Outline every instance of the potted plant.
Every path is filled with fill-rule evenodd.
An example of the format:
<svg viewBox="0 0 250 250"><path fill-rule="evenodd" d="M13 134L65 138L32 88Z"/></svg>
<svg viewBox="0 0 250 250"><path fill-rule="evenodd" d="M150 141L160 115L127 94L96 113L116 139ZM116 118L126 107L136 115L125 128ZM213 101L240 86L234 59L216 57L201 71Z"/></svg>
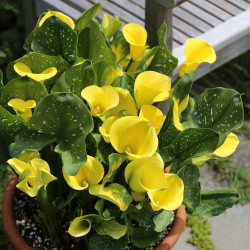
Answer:
<svg viewBox="0 0 250 250"><path fill-rule="evenodd" d="M227 156L233 153L239 142L237 136L231 132L243 125L243 112L241 96L236 90L220 88L208 89L202 94L194 98L189 96L196 68L203 62L213 63L217 58L213 49L205 40L192 38L187 40L185 52L186 61L179 69L179 77L171 83L170 75L177 66L178 61L169 51L166 45L166 25L162 24L158 32L159 45L151 49L147 44L147 31L139 25L131 23L124 26L121 33L122 21L105 13L100 26L95 18L102 5L97 4L84 12L75 22L63 13L52 11L45 12L39 17L36 27L26 39L24 44L27 54L9 64L6 71L8 83L4 86L1 73L0 122L0 157L2 166L7 163L18 176L13 178L4 198L3 211L9 210L14 196L13 186L25 193L32 200L36 199L40 207L34 212L36 221L45 232L51 236L53 243L69 246L71 235L84 245L84 249L101 249L104 245L111 249L131 249L155 246L162 242L156 249L169 249L173 244L164 239L167 227L174 216L184 227L185 213L180 217L180 212L185 208L187 213L207 217L218 215L235 203L240 196L235 189L218 190L214 191L201 189L199 177L199 169L207 160ZM162 113L158 104L167 100L167 113ZM7 229L8 221L3 213L4 224ZM176 233L175 221L170 236ZM166 166L171 166L170 172L164 170ZM9 190L12 190L11 198L7 199Z"/></svg>

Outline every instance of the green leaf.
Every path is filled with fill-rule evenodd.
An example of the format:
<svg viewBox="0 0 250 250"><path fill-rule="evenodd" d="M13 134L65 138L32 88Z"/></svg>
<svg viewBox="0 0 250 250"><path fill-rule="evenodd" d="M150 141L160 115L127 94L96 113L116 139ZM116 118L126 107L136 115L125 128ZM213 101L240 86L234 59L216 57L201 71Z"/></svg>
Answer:
<svg viewBox="0 0 250 250"><path fill-rule="evenodd" d="M39 150L52 142L57 142L57 145L54 150L61 155L63 163L64 171L69 175L76 175L79 169L86 163L87 157L85 146L85 136L93 130L93 122L91 114L86 106L78 97L71 93L60 93L58 94L52 94L45 97L40 103L35 110L32 117L27 121L25 129L21 131L19 137L11 150L11 153L14 157L20 155L24 149Z"/></svg>
<svg viewBox="0 0 250 250"><path fill-rule="evenodd" d="M24 100L35 100L37 105L38 105L41 100L46 96L48 95L48 93L45 87L42 83L36 81L28 77L22 77L14 79L6 84L4 88L1 95L0 102L3 107L10 111L14 111L12 107L8 106L8 102L12 99L17 98Z"/></svg>
<svg viewBox="0 0 250 250"><path fill-rule="evenodd" d="M215 191L209 190L201 190L201 202L200 204L192 214L193 215L197 215L201 217L210 217L219 215L225 211L226 209L231 208L240 197L240 196L236 189L225 189L223 190L213 190Z"/></svg>
<svg viewBox="0 0 250 250"><path fill-rule="evenodd" d="M220 134L229 134L233 130L240 128L243 124L243 106L240 94L236 91L231 89L219 88L212 89L207 89L203 94L191 100L191 109L188 118L189 122L195 127L204 128L210 128Z"/></svg>
<svg viewBox="0 0 250 250"><path fill-rule="evenodd" d="M159 214L153 217L153 221L155 226L154 230L157 232L161 232L165 230L168 225L170 224L171 220L173 217L173 213L172 211L162 210Z"/></svg>
<svg viewBox="0 0 250 250"><path fill-rule="evenodd" d="M57 56L62 56L66 60L70 62L75 61L76 59L77 35L75 31L67 24L58 18L54 16L52 16L45 21L42 26L38 28L34 36L31 46L32 50L36 52L48 55Z"/></svg>
<svg viewBox="0 0 250 250"><path fill-rule="evenodd" d="M89 54L89 58L93 63L96 62L105 60L106 62L110 64L114 67L116 67L116 56L114 52L108 46L106 42L106 40L100 29L98 21L94 19L93 18L90 22L90 35Z"/></svg>
<svg viewBox="0 0 250 250"><path fill-rule="evenodd" d="M178 172L178 176L183 180L184 186L184 196L183 203L189 211L194 211L200 204L200 192L201 188L200 183L200 177L199 168L193 164L189 164L184 167Z"/></svg>
<svg viewBox="0 0 250 250"><path fill-rule="evenodd" d="M126 246L128 244L128 240L126 236L124 236L121 238L116 240L110 237L102 235L96 234L95 234L90 238L89 245L91 250L123 250Z"/></svg>
<svg viewBox="0 0 250 250"><path fill-rule="evenodd" d="M214 131L210 129L205 129L191 128L185 130L178 135L168 146L160 149L160 154L165 162L176 160L176 163L182 163L190 158L207 155L213 153L217 147L219 139L219 135ZM173 170L178 171L177 169L171 168L171 173Z"/></svg>
<svg viewBox="0 0 250 250"><path fill-rule="evenodd" d="M104 185L108 182L112 182L116 173L118 169L125 160L126 158L123 156L119 154L115 153L111 154L110 154L108 158L109 160L109 168L108 172L104 178L103 179L102 184Z"/></svg>
<svg viewBox="0 0 250 250"><path fill-rule="evenodd" d="M165 132L160 132L158 136L159 144L159 149L164 148L162 147L166 147L182 132L176 129L174 130L169 130Z"/></svg>
<svg viewBox="0 0 250 250"><path fill-rule="evenodd" d="M0 71L0 96L4 87L3 82L3 74L1 70Z"/></svg>
<svg viewBox="0 0 250 250"><path fill-rule="evenodd" d="M155 71L166 75L170 75L177 66L178 62L178 59L174 57L168 49L166 43L165 44L165 39L167 31L167 27L165 23L163 23L157 33L158 33L158 35L160 43L159 49L157 53L154 57L150 65L149 66L149 70Z"/></svg>
<svg viewBox="0 0 250 250"><path fill-rule="evenodd" d="M135 206L133 205L129 205L129 207L127 211L126 212L129 217L134 220L135 220L141 224L154 225L153 220L153 218L156 214L156 212L154 212L148 200L145 199Z"/></svg>
<svg viewBox="0 0 250 250"><path fill-rule="evenodd" d="M21 129L22 129L23 125L23 120L21 117L14 115L11 114L11 113L1 106L0 107L0 131L7 135L8 136L14 139L14 138Z"/></svg>
<svg viewBox="0 0 250 250"><path fill-rule="evenodd" d="M75 21L77 28L78 32L80 32L90 25L90 22L93 17L94 19L97 14L102 8L101 4L99 3L97 3L87 10Z"/></svg>
<svg viewBox="0 0 250 250"><path fill-rule="evenodd" d="M164 236L162 232L157 232L152 228L136 227L133 232L131 238L132 243L137 247L139 248L143 248L143 249L153 245L161 240L163 237Z"/></svg>
<svg viewBox="0 0 250 250"><path fill-rule="evenodd" d="M117 17L113 17L108 14L104 13L103 16L103 18L101 24L101 28L103 32L109 41L113 35L120 30L121 26L122 26L123 22L118 19Z"/></svg>
<svg viewBox="0 0 250 250"><path fill-rule="evenodd" d="M117 70L109 63L104 60L102 61L98 61L94 63L93 62L93 67L95 74L95 84L99 86L110 85L112 84L115 79L118 75Z"/></svg>
<svg viewBox="0 0 250 250"><path fill-rule="evenodd" d="M98 142L97 151L97 156L100 160L100 161L105 163L107 165L109 164L109 160L108 159L109 155L113 153L113 148L110 143L106 143L102 137L101 137Z"/></svg>
<svg viewBox="0 0 250 250"><path fill-rule="evenodd" d="M48 87L49 86L53 84L56 80L69 66L68 62L64 60L61 56L51 56L33 52L31 52L26 55L8 64L6 72L7 73L7 77L9 81L21 76L19 76L15 71L14 68L14 64L18 62L24 63L26 65L30 68L33 73L41 73L45 70L50 67L55 67L57 70L57 74L53 77L49 79L44 81L44 85Z"/></svg>
<svg viewBox="0 0 250 250"><path fill-rule="evenodd" d="M128 73L124 72L123 71L123 76L118 77L115 79L113 84L112 85L112 86L117 87L119 87L129 90L130 94L133 96L134 96L134 88L135 78Z"/></svg>
<svg viewBox="0 0 250 250"><path fill-rule="evenodd" d="M81 97L81 91L86 87L94 84L94 80L95 78L93 69L90 61L85 61L83 64L77 65L70 68L63 73L60 78L56 81L51 90L51 93L60 92L71 92L78 96L79 97Z"/></svg>
<svg viewBox="0 0 250 250"><path fill-rule="evenodd" d="M121 185L116 183L113 183L104 188L104 185L94 184L96 185L91 185L89 189L89 193L92 195L95 195L101 198L109 201L115 204L116 205L123 211L127 210L127 209L129 205L132 201L132 198L124 186Z"/></svg>
<svg viewBox="0 0 250 250"><path fill-rule="evenodd" d="M78 52L78 56L83 57L85 59L89 59L89 52L90 36L90 28L88 27L84 29L79 33L78 38L77 48Z"/></svg>

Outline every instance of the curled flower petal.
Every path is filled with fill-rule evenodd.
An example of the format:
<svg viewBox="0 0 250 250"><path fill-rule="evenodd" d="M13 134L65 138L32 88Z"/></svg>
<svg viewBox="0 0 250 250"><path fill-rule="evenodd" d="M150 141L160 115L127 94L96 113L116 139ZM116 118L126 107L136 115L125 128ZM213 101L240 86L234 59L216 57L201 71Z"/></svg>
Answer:
<svg viewBox="0 0 250 250"><path fill-rule="evenodd" d="M130 45L130 53L134 61L135 60L141 59L140 58L144 51L148 46L146 46L147 36L147 32L145 29L145 28L138 24L134 23L130 23L124 26L122 31L125 38Z"/></svg>
<svg viewBox="0 0 250 250"><path fill-rule="evenodd" d="M239 139L238 138L235 134L231 133L226 137L226 138L223 144L218 148L217 148L213 154L222 157L227 157L234 153L239 143Z"/></svg>
<svg viewBox="0 0 250 250"><path fill-rule="evenodd" d="M21 76L27 76L35 80L43 83L46 80L51 78L57 74L57 69L54 67L50 67L45 70L41 73L32 73L31 69L26 65L24 63L18 62L14 64L14 69L18 75L19 74Z"/></svg>
<svg viewBox="0 0 250 250"><path fill-rule="evenodd" d="M170 210L174 210L178 208L182 203L183 199L184 187L183 181L175 174L165 173L166 183L167 181L167 186L165 189L156 191L148 191L148 195L152 203L152 208L156 211L161 209Z"/></svg>
<svg viewBox="0 0 250 250"><path fill-rule="evenodd" d="M171 85L171 79L167 76L163 74L157 72L151 71L147 71L140 73L137 77L135 81L134 90L136 102L138 107L140 108L143 104L147 104L150 105L153 103L163 101L165 100L169 97L169 93Z"/></svg>
<svg viewBox="0 0 250 250"><path fill-rule="evenodd" d="M68 16L60 12L54 11L48 11L43 17L40 21L39 23L39 27L41 27L46 20L51 17L54 16L58 18L67 24L73 29L75 28L75 24L73 20Z"/></svg>
<svg viewBox="0 0 250 250"><path fill-rule="evenodd" d="M32 115L31 107L32 108L34 108L36 106L36 102L33 100L24 101L24 100L16 98L12 99L8 102L9 107L13 107L13 108L17 115L22 117L24 120L28 120Z"/></svg>
<svg viewBox="0 0 250 250"><path fill-rule="evenodd" d="M143 105L141 108L139 117L142 117L150 121L153 125L157 134L158 135L165 120L166 116L164 116L160 109L152 105Z"/></svg>
<svg viewBox="0 0 250 250"><path fill-rule="evenodd" d="M187 73L192 70L195 70L201 63L206 62L211 64L212 63L216 60L216 55L214 50L212 46L209 45L209 43L202 39L194 38L190 38L188 39L187 39L185 45L186 43L185 51L184 53L186 61L184 65L182 65L179 69L179 75L182 76L186 73Z"/></svg>
<svg viewBox="0 0 250 250"><path fill-rule="evenodd" d="M110 117L104 121L101 127L99 127L99 130L104 139L106 143L109 143L110 141L110 131L111 127L116 120L120 118L117 116L113 116L111 117Z"/></svg>
<svg viewBox="0 0 250 250"><path fill-rule="evenodd" d="M76 218L75 218L71 224L68 230L68 232L71 236L76 237L81 237L85 235L90 231L91 227L91 219L86 216L81 216Z"/></svg>
<svg viewBox="0 0 250 250"><path fill-rule="evenodd" d="M102 116L109 110L117 106L119 102L119 96L115 88L111 86L105 86L99 87L95 85L91 85L83 89L81 96L87 101L93 116Z"/></svg>
<svg viewBox="0 0 250 250"><path fill-rule="evenodd" d="M95 184L99 183L102 179L104 175L104 170L103 166L97 159L93 157L88 155L87 158L87 163L78 171L77 175L73 176L67 175L63 170L63 175L66 181L71 188L78 190L82 190L88 188L89 185Z"/></svg>
<svg viewBox="0 0 250 250"><path fill-rule="evenodd" d="M138 192L143 192L155 190L159 190L167 187L166 178L165 180L164 171L163 167L164 169L163 161L158 158L158 157L153 156L151 157L147 157L139 158L134 160L128 164L125 170L125 179L128 184L133 191Z"/></svg>
<svg viewBox="0 0 250 250"><path fill-rule="evenodd" d="M119 112L123 110L127 112L127 114L132 115L137 115L137 108L135 102L133 98L128 90L121 88L117 87L115 88L119 96L119 102L117 106L109 110L105 116L105 120L108 117L113 116L117 116Z"/></svg>
<svg viewBox="0 0 250 250"><path fill-rule="evenodd" d="M184 129L180 121L179 114L180 116L179 104L179 100L176 100L174 97L173 99L174 103L173 112L173 121L175 126L178 130L183 131Z"/></svg>
<svg viewBox="0 0 250 250"><path fill-rule="evenodd" d="M146 156L151 156L155 153L158 146L158 139L155 130L152 125L148 120L135 116L127 116L121 118L114 122L111 128L110 133L110 142L117 152L121 153L125 152L129 155L129 159L133 159Z"/></svg>

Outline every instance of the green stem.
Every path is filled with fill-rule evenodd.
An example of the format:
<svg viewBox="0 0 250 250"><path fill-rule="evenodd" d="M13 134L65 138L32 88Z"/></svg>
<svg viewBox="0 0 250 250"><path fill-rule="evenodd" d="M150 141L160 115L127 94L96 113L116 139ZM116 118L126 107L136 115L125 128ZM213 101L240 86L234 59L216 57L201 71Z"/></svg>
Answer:
<svg viewBox="0 0 250 250"><path fill-rule="evenodd" d="M49 195L47 191L42 186L39 191L37 197L38 200L40 204L41 211L44 213L45 217L41 219L46 220L44 225L47 225L47 229L48 231L56 242L61 242L62 240L63 234L59 219L54 207L53 208L52 202L49 197Z"/></svg>

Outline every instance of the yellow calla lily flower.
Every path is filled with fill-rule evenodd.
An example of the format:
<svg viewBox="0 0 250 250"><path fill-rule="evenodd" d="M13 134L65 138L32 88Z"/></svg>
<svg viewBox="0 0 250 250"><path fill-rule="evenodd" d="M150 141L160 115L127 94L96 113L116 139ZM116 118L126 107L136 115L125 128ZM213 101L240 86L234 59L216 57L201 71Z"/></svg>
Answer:
<svg viewBox="0 0 250 250"><path fill-rule="evenodd" d="M125 179L128 184L133 191L138 192L143 192L163 189L167 187L167 183L164 174L164 166L163 161L158 158L158 157L153 156L151 157L145 157L134 160L128 164L125 170Z"/></svg>
<svg viewBox="0 0 250 250"><path fill-rule="evenodd" d="M87 218L90 217L87 215L85 216L81 216L74 219L70 225L68 232L71 236L76 237L81 237L87 234L91 229L91 222L92 224L91 218Z"/></svg>
<svg viewBox="0 0 250 250"><path fill-rule="evenodd" d="M140 202L141 201L144 199L147 193L145 192L133 192L132 190L131 195L134 201Z"/></svg>
<svg viewBox="0 0 250 250"><path fill-rule="evenodd" d="M168 99L171 85L171 81L170 77L160 73L152 71L146 71L141 73L136 77L134 88L135 97L138 108L140 108L143 104L147 104L150 105L156 102L164 101L164 100Z"/></svg>
<svg viewBox="0 0 250 250"><path fill-rule="evenodd" d="M157 134L158 135L165 120L166 116L164 116L160 109L152 105L143 105L141 108L140 112L139 117L142 117L150 121L153 125Z"/></svg>
<svg viewBox="0 0 250 250"><path fill-rule="evenodd" d="M106 143L109 143L110 141L110 131L111 127L116 120L120 118L117 116L113 116L111 117L110 117L104 121L101 127L99 127L99 131L103 137Z"/></svg>
<svg viewBox="0 0 250 250"><path fill-rule="evenodd" d="M67 24L73 29L75 28L75 24L73 20L68 16L60 12L54 11L48 11L43 17L40 21L39 23L39 27L41 27L46 20L50 17L54 16L58 18Z"/></svg>
<svg viewBox="0 0 250 250"><path fill-rule="evenodd" d="M127 114L137 116L137 108L134 100L129 91L125 89L119 87L115 87L115 89L117 92L119 96L119 102L117 106L111 109L106 113L105 118L105 119L111 116L117 116L120 111L125 110L127 111Z"/></svg>
<svg viewBox="0 0 250 250"><path fill-rule="evenodd" d="M121 153L125 152L129 155L129 159L133 159L147 156L151 156L155 153L158 146L158 138L156 134L155 130L151 123L146 119L140 117L134 116L127 116L121 118L114 122L110 130L110 142L117 152Z"/></svg>
<svg viewBox="0 0 250 250"><path fill-rule="evenodd" d="M173 96L174 107L173 108L173 121L175 126L178 130L183 131L184 129L180 121L180 119L179 117L181 114L187 107L189 100L189 95L187 95L183 101L179 104L179 99L175 99Z"/></svg>
<svg viewBox="0 0 250 250"><path fill-rule="evenodd" d="M151 201L151 205L154 211L157 211L161 209L170 210L174 210L176 209L182 204L184 191L184 185L182 180L175 174L165 173L164 175L167 183L167 187L164 189L156 191L148 191L148 195Z"/></svg>
<svg viewBox="0 0 250 250"><path fill-rule="evenodd" d="M124 26L122 32L126 40L130 45L130 53L134 61L135 61L139 60L142 55L144 51L148 46L146 45L147 37L147 32L145 29L145 28L138 24L134 23L129 23Z"/></svg>
<svg viewBox="0 0 250 250"><path fill-rule="evenodd" d="M179 75L182 76L186 73L187 73L192 70L196 70L201 63L206 62L211 64L212 63L216 60L216 55L214 50L212 46L209 45L209 43L202 39L194 38L188 38L185 43L186 45L184 53L186 61L186 62L179 67Z"/></svg>
<svg viewBox="0 0 250 250"><path fill-rule="evenodd" d="M117 60L117 64L119 64L125 69L128 65L131 59L131 55L129 54L125 56L124 55L124 49L121 43L119 43L115 46L114 44L111 44L111 48L112 50L116 55Z"/></svg>
<svg viewBox="0 0 250 250"><path fill-rule="evenodd" d="M36 102L33 100L31 100L25 101L21 99L15 98L16 99L11 99L8 103L9 106L13 108L17 115L22 117L24 120L28 120L32 115L31 107L32 108L36 107Z"/></svg>
<svg viewBox="0 0 250 250"><path fill-rule="evenodd" d="M238 138L235 134L231 133L226 137L226 138L223 144L217 149L215 151L213 154L218 156L221 157L227 157L234 153L239 143L239 139Z"/></svg>
<svg viewBox="0 0 250 250"><path fill-rule="evenodd" d="M51 78L57 74L57 69L54 67L50 67L45 70L41 73L32 73L31 69L25 64L20 62L18 62L14 64L14 68L15 72L21 76L27 76L33 79L42 83L46 80Z"/></svg>
<svg viewBox="0 0 250 250"><path fill-rule="evenodd" d="M88 188L89 185L95 184L99 183L102 179L104 175L104 168L102 164L95 158L91 156L87 155L87 163L82 167L80 169L77 174L78 175L72 176L68 175L63 171L63 175L66 181L70 187L76 190L82 190Z"/></svg>
<svg viewBox="0 0 250 250"><path fill-rule="evenodd" d="M111 86L106 85L101 87L99 87L95 85L92 85L87 87L82 90L81 95L87 102L90 108L91 112L93 116L101 116L105 115L106 112L113 108L117 106L119 102L119 96L115 88Z"/></svg>
<svg viewBox="0 0 250 250"><path fill-rule="evenodd" d="M32 197L36 196L40 188L42 187L46 188L48 184L52 181L56 179L50 172L50 168L48 164L48 163L41 159L37 158L31 159L30 164L22 161L18 159L13 158L7 161L7 162L14 170L18 175L19 173L19 181L21 178L21 181L15 186L25 193Z"/></svg>

